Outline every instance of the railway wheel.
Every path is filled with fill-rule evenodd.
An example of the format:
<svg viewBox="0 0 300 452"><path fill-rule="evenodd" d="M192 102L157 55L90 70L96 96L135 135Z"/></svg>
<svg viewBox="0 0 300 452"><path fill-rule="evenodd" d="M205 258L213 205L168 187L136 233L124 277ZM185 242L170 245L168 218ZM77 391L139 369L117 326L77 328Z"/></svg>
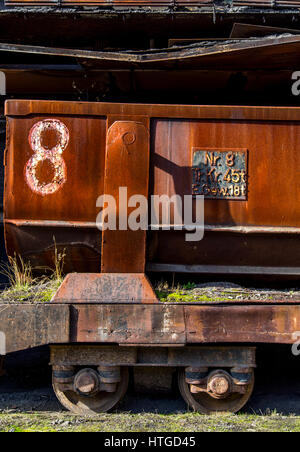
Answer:
<svg viewBox="0 0 300 452"><path fill-rule="evenodd" d="M87 415L91 415L111 410L121 401L127 391L129 378L128 368L122 367L98 367L97 369L89 368L82 369L76 372L74 366L54 366L52 380L54 392L62 405L68 410L76 414Z"/></svg>
<svg viewBox="0 0 300 452"><path fill-rule="evenodd" d="M246 369L216 370L209 372L209 369L193 368L188 368L179 370L178 381L180 392L187 405L194 410L204 414L235 413L241 409L248 401L252 393L254 385L254 374L253 369Z"/></svg>

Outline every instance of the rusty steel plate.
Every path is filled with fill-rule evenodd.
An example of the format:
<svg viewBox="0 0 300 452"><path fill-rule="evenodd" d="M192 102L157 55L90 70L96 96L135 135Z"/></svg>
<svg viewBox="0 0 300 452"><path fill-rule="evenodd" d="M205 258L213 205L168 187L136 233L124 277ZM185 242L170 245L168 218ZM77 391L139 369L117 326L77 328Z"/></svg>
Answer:
<svg viewBox="0 0 300 452"><path fill-rule="evenodd" d="M161 271L180 272L291 275L298 274L300 254L300 224L297 204L300 194L299 173L300 155L297 151L300 138L300 108L275 107L157 105L31 101L7 101L6 108L8 129L6 155L4 222L8 255L20 254L23 259L30 259L34 267L52 266L54 250L67 253L65 271L70 272L128 272ZM192 194L192 165L194 148L201 164L206 155L201 151L214 150L222 167L221 176L224 190L236 181L238 197L208 198L205 203L205 239L195 243L185 241L185 230L175 230L175 224L170 224L170 230L132 231L99 231L95 225L99 210L95 205L99 196L108 193L118 199L118 187L128 185L128 195L136 194L151 195L183 196ZM226 168L226 150L237 152L237 162L234 167ZM136 140L124 143L122 136L130 131L136 135ZM48 155L51 149L51 159L37 161L37 157ZM159 226L164 224L163 215L158 215ZM242 181L247 168L249 178ZM213 167L214 159L210 156L211 162L207 166ZM61 153L56 153L58 141ZM171 206L171 218L175 209Z"/></svg>
<svg viewBox="0 0 300 452"><path fill-rule="evenodd" d="M145 345L158 344L182 345L186 343L186 338L184 314L184 306L173 306L154 304L116 304L75 304L71 306L71 313L72 329L70 337L70 342L77 343L108 343Z"/></svg>
<svg viewBox="0 0 300 452"><path fill-rule="evenodd" d="M119 6L128 7L141 6L152 7L177 5L190 6L203 6L208 5L213 3L212 0L113 0L108 3L107 0L61 0L60 5L67 6L100 6ZM57 0L5 0L5 4L8 6L34 6L57 5Z"/></svg>
<svg viewBox="0 0 300 452"><path fill-rule="evenodd" d="M139 304L116 305L74 304L71 308L71 317L72 327L70 337L70 342L75 343L111 343L127 345L167 345L174 346L190 344L227 343L272 343L291 344L295 342L295 332L300 331L300 305L283 305L237 306L207 306L152 304L145 305Z"/></svg>
<svg viewBox="0 0 300 452"><path fill-rule="evenodd" d="M104 194L113 197L116 201L117 210L116 214L119 221L124 215L124 204L119 208L119 187L126 187L128 199L137 194L148 197L150 148L149 143L149 119L140 117L136 121L121 120L123 115L117 116L110 115L108 119L108 126L106 142L106 151L104 185ZM104 229L102 237L102 251L101 272L106 273L143 273L145 269L146 243L146 230L132 230L128 228L122 229L120 228L116 230Z"/></svg>
<svg viewBox="0 0 300 452"><path fill-rule="evenodd" d="M101 273L97 274L89 273L69 273L54 296L51 302L60 303L96 303L100 304L109 303L157 303L158 301L155 293L148 279L144 274L134 273L130 274L120 273Z"/></svg>
<svg viewBox="0 0 300 452"><path fill-rule="evenodd" d="M203 195L208 199L231 199L246 200L247 194L247 150L215 149L203 149L193 148L192 155L192 191L193 195Z"/></svg>
<svg viewBox="0 0 300 452"><path fill-rule="evenodd" d="M185 306L185 317L186 325L187 343L245 343L249 342L254 343L270 343L293 344L297 333L300 329L300 305L276 305L247 306Z"/></svg>
<svg viewBox="0 0 300 452"><path fill-rule="evenodd" d="M76 304L72 305L54 304L16 304L0 305L0 330L6 334L6 352L8 353L48 344L72 344L76 343L119 344L125 346L162 346L175 347L196 344L248 343L291 344L295 343L295 335L300 329L300 305L224 306L187 306L156 304L129 304L119 305Z"/></svg>
<svg viewBox="0 0 300 452"><path fill-rule="evenodd" d="M6 342L5 346L7 354L13 352L49 344L68 343L69 339L70 326L69 307L66 305L35 304L19 303L0 304L0 330L5 336Z"/></svg>

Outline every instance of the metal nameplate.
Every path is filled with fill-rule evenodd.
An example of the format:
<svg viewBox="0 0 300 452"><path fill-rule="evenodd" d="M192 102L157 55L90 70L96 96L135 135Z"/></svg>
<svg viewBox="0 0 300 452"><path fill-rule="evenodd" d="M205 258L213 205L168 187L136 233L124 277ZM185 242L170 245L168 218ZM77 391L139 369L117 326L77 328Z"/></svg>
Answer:
<svg viewBox="0 0 300 452"><path fill-rule="evenodd" d="M203 195L207 199L222 199L247 200L247 150L225 149L227 150L192 148L192 195Z"/></svg>

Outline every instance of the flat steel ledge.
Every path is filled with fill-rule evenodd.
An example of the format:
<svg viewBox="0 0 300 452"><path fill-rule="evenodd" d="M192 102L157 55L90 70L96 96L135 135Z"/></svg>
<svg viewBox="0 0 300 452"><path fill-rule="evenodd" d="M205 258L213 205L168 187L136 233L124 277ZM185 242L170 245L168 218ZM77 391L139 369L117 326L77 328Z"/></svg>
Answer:
<svg viewBox="0 0 300 452"><path fill-rule="evenodd" d="M173 264L157 263L154 262L146 264L146 271L150 272L177 273L207 274L236 275L257 275L300 276L300 267L279 267L257 266L245 266L199 265L191 265Z"/></svg>
<svg viewBox="0 0 300 452"><path fill-rule="evenodd" d="M34 15L38 14L43 15L49 14L56 15L84 15L88 16L92 14L101 16L105 13L111 16L121 15L125 12L129 12L138 15L157 16L161 15L168 16L189 16L201 13L202 14L211 15L213 11L216 14L226 14L234 17L256 15L263 15L270 16L295 15L295 10L299 9L299 5L286 5L275 8L269 5L267 6L257 4L240 6L234 6L223 4L202 4L195 5L195 3L174 5L172 3L161 5L141 5L133 4L132 6L123 3L122 6L104 4L100 5L92 2L89 4L78 3L61 5L53 3L45 2L39 4L31 2L18 2L17 1L3 5L3 1L0 7L0 15L12 15L18 13L26 13Z"/></svg>
<svg viewBox="0 0 300 452"><path fill-rule="evenodd" d="M120 305L79 305L73 306L52 304L42 305L19 304L5 305L0 305L0 329L6 336L6 352L9 353L49 344L95 344L102 345L106 344L128 346L160 346L176 347L197 344L219 344L270 343L293 344L295 340L295 332L300 331L300 305L286 306L271 305L251 306L192 306L132 305L124 305L120 311Z"/></svg>
<svg viewBox="0 0 300 452"><path fill-rule="evenodd" d="M121 312L119 305L79 305L73 306L52 304L42 305L17 304L0 306L0 330L6 334L6 351L9 353L48 344L103 344L150 347L157 346L180 347L185 345L202 344L219 344L270 343L293 344L295 340L295 332L300 331L300 305L238 306L197 306L133 305L124 305ZM120 322L120 313L124 322Z"/></svg>
<svg viewBox="0 0 300 452"><path fill-rule="evenodd" d="M217 310L221 308L248 307L266 307L273 308L287 306L300 307L300 299L295 299L285 300L280 299L276 300L272 299L270 301L258 299L256 300L240 300L226 299L224 296L224 300L220 301L194 302L164 302L160 301L143 303L140 301L122 301L116 302L107 300L91 300L87 301L83 299L75 299L71 300L61 299L58 298L56 302L51 301L43 302L39 301L35 302L22 302L22 306L29 307L44 306L79 307L84 306L89 307L102 306L113 306L118 305L118 308L134 306L153 306L163 310L167 309L170 307L178 307L178 306L194 308L201 307L203 308L208 307ZM19 301L9 302L5 302L0 299L0 318L1 316L1 312L12 307L16 308L21 306Z"/></svg>
<svg viewBox="0 0 300 452"><path fill-rule="evenodd" d="M3 223L14 225L18 227L53 227L57 228L60 227L64 228L68 227L77 228L97 228L96 224L95 222L73 221L67 221L45 220L26 220L22 219L18 220L13 220L5 219ZM300 233L300 227L299 230Z"/></svg>
<svg viewBox="0 0 300 452"><path fill-rule="evenodd" d="M181 105L159 104L131 104L88 102L50 101L7 100L5 103L5 116L27 116L32 114L60 115L93 116L100 116L105 117L117 115L121 117L124 116L139 116L148 117L152 119L161 118L168 120L177 119L182 119L188 121L192 119L218 119L234 121L283 121L287 122L292 121L300 121L300 107L231 106L205 105Z"/></svg>
<svg viewBox="0 0 300 452"><path fill-rule="evenodd" d="M204 232L221 232L239 234L300 234L300 227L293 227L285 226L281 227L273 226L252 226L220 225L210 225L208 224L204 226ZM4 223L14 225L18 227L63 227L86 228L93 228L97 229L97 222L73 221L40 220L12 219L5 219ZM156 225L149 225L149 230L156 231L161 231L176 230L176 228L180 228L184 231L190 231L183 225L169 225L160 224Z"/></svg>

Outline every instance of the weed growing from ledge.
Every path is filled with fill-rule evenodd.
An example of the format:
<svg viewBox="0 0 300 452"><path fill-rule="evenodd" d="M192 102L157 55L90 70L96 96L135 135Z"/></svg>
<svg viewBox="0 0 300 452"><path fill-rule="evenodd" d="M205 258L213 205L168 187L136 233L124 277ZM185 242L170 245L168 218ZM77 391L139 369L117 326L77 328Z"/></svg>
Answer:
<svg viewBox="0 0 300 452"><path fill-rule="evenodd" d="M58 252L54 237L54 247L53 268L33 268L29 262L23 260L21 256L8 257L8 263L0 264L0 273L6 277L9 282L9 286L0 293L0 302L27 302L31 303L42 302L50 302L53 296L62 282L64 277L63 272L65 255L65 251L61 252ZM38 270L39 274L42 270L45 273L41 276L33 276Z"/></svg>

